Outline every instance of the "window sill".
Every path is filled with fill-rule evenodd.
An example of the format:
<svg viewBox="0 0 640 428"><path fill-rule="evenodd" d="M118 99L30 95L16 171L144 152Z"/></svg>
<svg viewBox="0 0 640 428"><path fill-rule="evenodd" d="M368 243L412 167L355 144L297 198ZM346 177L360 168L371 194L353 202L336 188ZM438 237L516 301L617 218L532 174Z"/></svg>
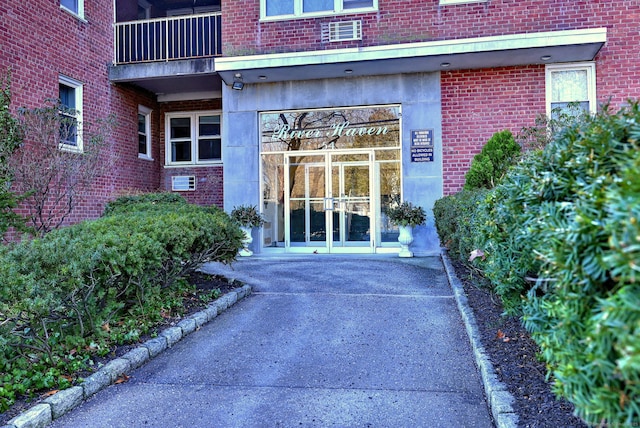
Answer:
<svg viewBox="0 0 640 428"><path fill-rule="evenodd" d="M465 4L482 3L486 3L489 1L487 0L440 0L439 3L441 5L450 5Z"/></svg>
<svg viewBox="0 0 640 428"><path fill-rule="evenodd" d="M213 161L215 162L201 163L196 164L192 163L170 164L165 164L164 167L169 169L174 168L199 168L203 167L222 166L224 162L220 161Z"/></svg>
<svg viewBox="0 0 640 428"><path fill-rule="evenodd" d="M78 20L84 23L88 23L88 22L84 17L69 9L68 9L62 5L60 5L60 9L69 14Z"/></svg>
<svg viewBox="0 0 640 428"><path fill-rule="evenodd" d="M259 22L270 22L287 21L309 19L332 17L339 17L349 15L358 15L378 12L378 9L370 8L366 9L360 9L346 10L339 12L335 12L331 11L318 13L308 13L308 14L293 16L295 15L287 15L267 17L261 17ZM478 0L481 1L489 1L487 0Z"/></svg>
<svg viewBox="0 0 640 428"><path fill-rule="evenodd" d="M84 153L83 150L82 146L77 146L65 144L60 144L59 147L60 150L65 152L74 153Z"/></svg>

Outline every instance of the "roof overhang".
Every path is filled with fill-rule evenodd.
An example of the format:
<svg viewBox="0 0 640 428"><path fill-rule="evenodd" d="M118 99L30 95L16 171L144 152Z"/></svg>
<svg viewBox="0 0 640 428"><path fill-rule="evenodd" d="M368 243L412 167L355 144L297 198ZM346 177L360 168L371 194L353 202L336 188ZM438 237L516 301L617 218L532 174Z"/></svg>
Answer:
<svg viewBox="0 0 640 428"><path fill-rule="evenodd" d="M221 80L215 69L215 58L199 58L186 60L113 65L109 66L109 80L114 83L130 83L145 89L157 95L159 101L172 101L221 98Z"/></svg>
<svg viewBox="0 0 640 428"><path fill-rule="evenodd" d="M423 72L458 69L472 69L593 60L606 41L607 29L602 28L585 29L517 34L367 47L229 57L216 58L214 67L228 86L240 75L244 83L305 80L357 76Z"/></svg>

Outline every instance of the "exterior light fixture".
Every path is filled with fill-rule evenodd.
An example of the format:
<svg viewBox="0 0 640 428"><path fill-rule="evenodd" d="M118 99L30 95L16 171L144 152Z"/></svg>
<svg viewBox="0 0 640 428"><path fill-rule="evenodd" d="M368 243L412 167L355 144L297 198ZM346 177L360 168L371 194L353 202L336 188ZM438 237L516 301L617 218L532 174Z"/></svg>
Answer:
<svg viewBox="0 0 640 428"><path fill-rule="evenodd" d="M257 77L261 80L267 80L267 76L265 75L261 75Z"/></svg>
<svg viewBox="0 0 640 428"><path fill-rule="evenodd" d="M447 68L451 66L451 63L447 62L444 62L439 65L443 68Z"/></svg>
<svg viewBox="0 0 640 428"><path fill-rule="evenodd" d="M545 55L540 58L543 61L547 61L551 60L552 57L549 55Z"/></svg>
<svg viewBox="0 0 640 428"><path fill-rule="evenodd" d="M232 85L232 89L237 90L242 90L244 86L244 84L242 80L242 76L241 73L236 73L234 76L234 81Z"/></svg>
<svg viewBox="0 0 640 428"><path fill-rule="evenodd" d="M347 74L352 74L353 72L353 70L351 69L348 69L344 70L344 73Z"/></svg>

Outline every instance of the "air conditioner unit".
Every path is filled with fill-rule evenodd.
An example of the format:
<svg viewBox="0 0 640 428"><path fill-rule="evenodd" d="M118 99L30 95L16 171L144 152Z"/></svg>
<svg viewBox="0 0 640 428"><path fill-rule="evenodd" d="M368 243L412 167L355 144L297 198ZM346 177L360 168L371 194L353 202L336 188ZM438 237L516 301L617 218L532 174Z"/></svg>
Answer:
<svg viewBox="0 0 640 428"><path fill-rule="evenodd" d="M355 40L362 40L362 23L359 19L353 21L347 21L324 23L322 26L322 40L324 43L329 42L335 42Z"/></svg>
<svg viewBox="0 0 640 428"><path fill-rule="evenodd" d="M192 191L196 189L196 183L195 176L172 176L172 191Z"/></svg>

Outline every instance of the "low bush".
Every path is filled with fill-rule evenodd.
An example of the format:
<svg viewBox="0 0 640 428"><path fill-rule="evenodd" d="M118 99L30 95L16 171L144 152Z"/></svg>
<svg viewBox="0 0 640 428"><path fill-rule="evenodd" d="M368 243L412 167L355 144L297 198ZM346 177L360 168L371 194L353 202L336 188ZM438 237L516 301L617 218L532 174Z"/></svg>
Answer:
<svg viewBox="0 0 640 428"><path fill-rule="evenodd" d="M494 134L483 147L480 153L476 155L472 161L470 168L465 177L465 182L464 189L469 190L480 188L493 188L505 173L510 166L516 162L520 154L521 150L520 146L516 143L515 139L510 130L504 130Z"/></svg>
<svg viewBox="0 0 640 428"><path fill-rule="evenodd" d="M65 387L70 382L69 373L81 366L89 364L94 353L106 352L110 341L134 340L165 312L177 307L186 276L206 261L232 262L241 246L242 232L221 209L200 207L180 202L144 202L116 204L108 216L50 232L42 238L22 242L0 252L0 376L2 383L0 390L0 411L4 411L17 395L28 394L43 388Z"/></svg>
<svg viewBox="0 0 640 428"><path fill-rule="evenodd" d="M467 264L470 253L478 247L476 242L478 225L481 220L477 217L480 213L479 209L490 191L483 189L476 189L474 190L464 190L456 194L444 197L435 202L433 210L437 232L441 242L448 250L451 256Z"/></svg>

